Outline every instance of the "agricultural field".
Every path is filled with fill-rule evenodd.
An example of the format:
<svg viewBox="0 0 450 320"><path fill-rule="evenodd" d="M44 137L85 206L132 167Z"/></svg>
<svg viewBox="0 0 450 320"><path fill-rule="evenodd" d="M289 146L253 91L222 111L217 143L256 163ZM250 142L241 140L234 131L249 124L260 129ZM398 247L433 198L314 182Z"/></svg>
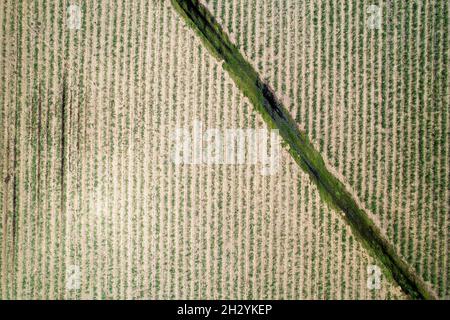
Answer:
<svg viewBox="0 0 450 320"><path fill-rule="evenodd" d="M206 129L267 129L267 119L259 113L222 60L215 56L174 4L177 0L86 0L82 1L6 0L0 1L0 208L0 299L405 299L409 297L395 280L383 273L379 286L370 286L370 269L383 264L363 245L339 209L325 201L318 186L293 158L285 144L280 150L280 169L269 175L262 174L262 164L176 163L172 157L179 141L173 135L181 128L191 133L198 122ZM449 298L449 188L448 97L449 4L444 1L411 1L405 2L258 0L202 1L235 45L260 75L325 159L326 166L346 187L393 247L437 298ZM382 7L382 29L366 28L370 3Z"/></svg>
<svg viewBox="0 0 450 320"><path fill-rule="evenodd" d="M308 135L340 179L346 183L376 223L401 255L433 289L442 298L449 297L448 231L449 227L449 145L448 141L449 105L449 3L444 1L289 1L254 0L250 1L226 1L202 0L258 72L270 83L298 124ZM373 13L368 9L373 4L381 9L381 29L369 28Z"/></svg>

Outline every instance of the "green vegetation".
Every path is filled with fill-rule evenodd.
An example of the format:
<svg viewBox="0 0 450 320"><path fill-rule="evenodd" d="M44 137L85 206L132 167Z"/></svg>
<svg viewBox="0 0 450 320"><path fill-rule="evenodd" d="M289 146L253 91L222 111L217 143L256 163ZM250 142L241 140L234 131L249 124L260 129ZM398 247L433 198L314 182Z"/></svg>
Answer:
<svg viewBox="0 0 450 320"><path fill-rule="evenodd" d="M299 131L295 122L274 95L269 87L260 79L258 74L244 58L236 47L229 39L211 14L197 0L172 0L174 7L197 32L204 43L213 55L223 62L223 68L227 70L245 96L247 96L271 128L278 128L292 156L302 169L308 173L317 186L323 199L331 206L340 210L344 213L345 220L349 223L355 235L375 257L383 263L385 272L387 276L394 279L412 299L431 299L435 296L427 289L425 285L401 259L396 253L393 248L383 237L378 229L359 206L344 186L326 167L320 153L316 151L306 135Z"/></svg>

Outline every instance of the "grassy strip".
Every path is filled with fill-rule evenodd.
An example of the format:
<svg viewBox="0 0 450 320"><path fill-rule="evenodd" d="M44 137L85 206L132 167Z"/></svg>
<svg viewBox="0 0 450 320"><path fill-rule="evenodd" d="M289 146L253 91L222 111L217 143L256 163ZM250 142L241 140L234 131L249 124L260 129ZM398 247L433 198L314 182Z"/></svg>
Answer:
<svg viewBox="0 0 450 320"><path fill-rule="evenodd" d="M303 170L307 172L318 187L322 198L331 206L340 210L344 213L344 218L351 227L355 236L359 239L372 255L381 261L387 277L395 280L405 292L413 299L435 299L434 295L408 265L402 260L363 210L359 208L356 202L344 186L326 167L320 153L316 151L306 135L298 130L296 123L275 96L272 91L259 77L256 71L244 58L206 8L196 0L171 0L175 9L198 34L211 53L218 59L223 61L223 68L229 73L245 96L249 99L261 114L268 125L272 128L278 129L291 155Z"/></svg>

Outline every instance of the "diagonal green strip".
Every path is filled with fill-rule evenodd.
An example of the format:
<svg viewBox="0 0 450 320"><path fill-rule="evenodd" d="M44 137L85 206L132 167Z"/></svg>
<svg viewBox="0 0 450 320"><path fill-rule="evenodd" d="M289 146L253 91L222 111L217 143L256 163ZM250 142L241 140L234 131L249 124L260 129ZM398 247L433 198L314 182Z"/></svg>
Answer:
<svg viewBox="0 0 450 320"><path fill-rule="evenodd" d="M355 200L345 187L326 167L320 153L316 151L306 135L299 131L295 122L273 93L269 86L262 81L256 71L244 58L207 9L196 0L171 0L176 10L198 34L206 46L215 57L223 62L223 67L231 76L244 95L248 98L261 114L268 125L272 128L277 128L285 142L289 147L289 152L302 169L308 173L319 189L322 199L330 205L344 213L344 218L352 229L354 234L371 254L382 262L384 271L388 277L394 279L407 294L413 299L435 299L435 295L415 273L397 254L393 248L363 210L359 208Z"/></svg>

